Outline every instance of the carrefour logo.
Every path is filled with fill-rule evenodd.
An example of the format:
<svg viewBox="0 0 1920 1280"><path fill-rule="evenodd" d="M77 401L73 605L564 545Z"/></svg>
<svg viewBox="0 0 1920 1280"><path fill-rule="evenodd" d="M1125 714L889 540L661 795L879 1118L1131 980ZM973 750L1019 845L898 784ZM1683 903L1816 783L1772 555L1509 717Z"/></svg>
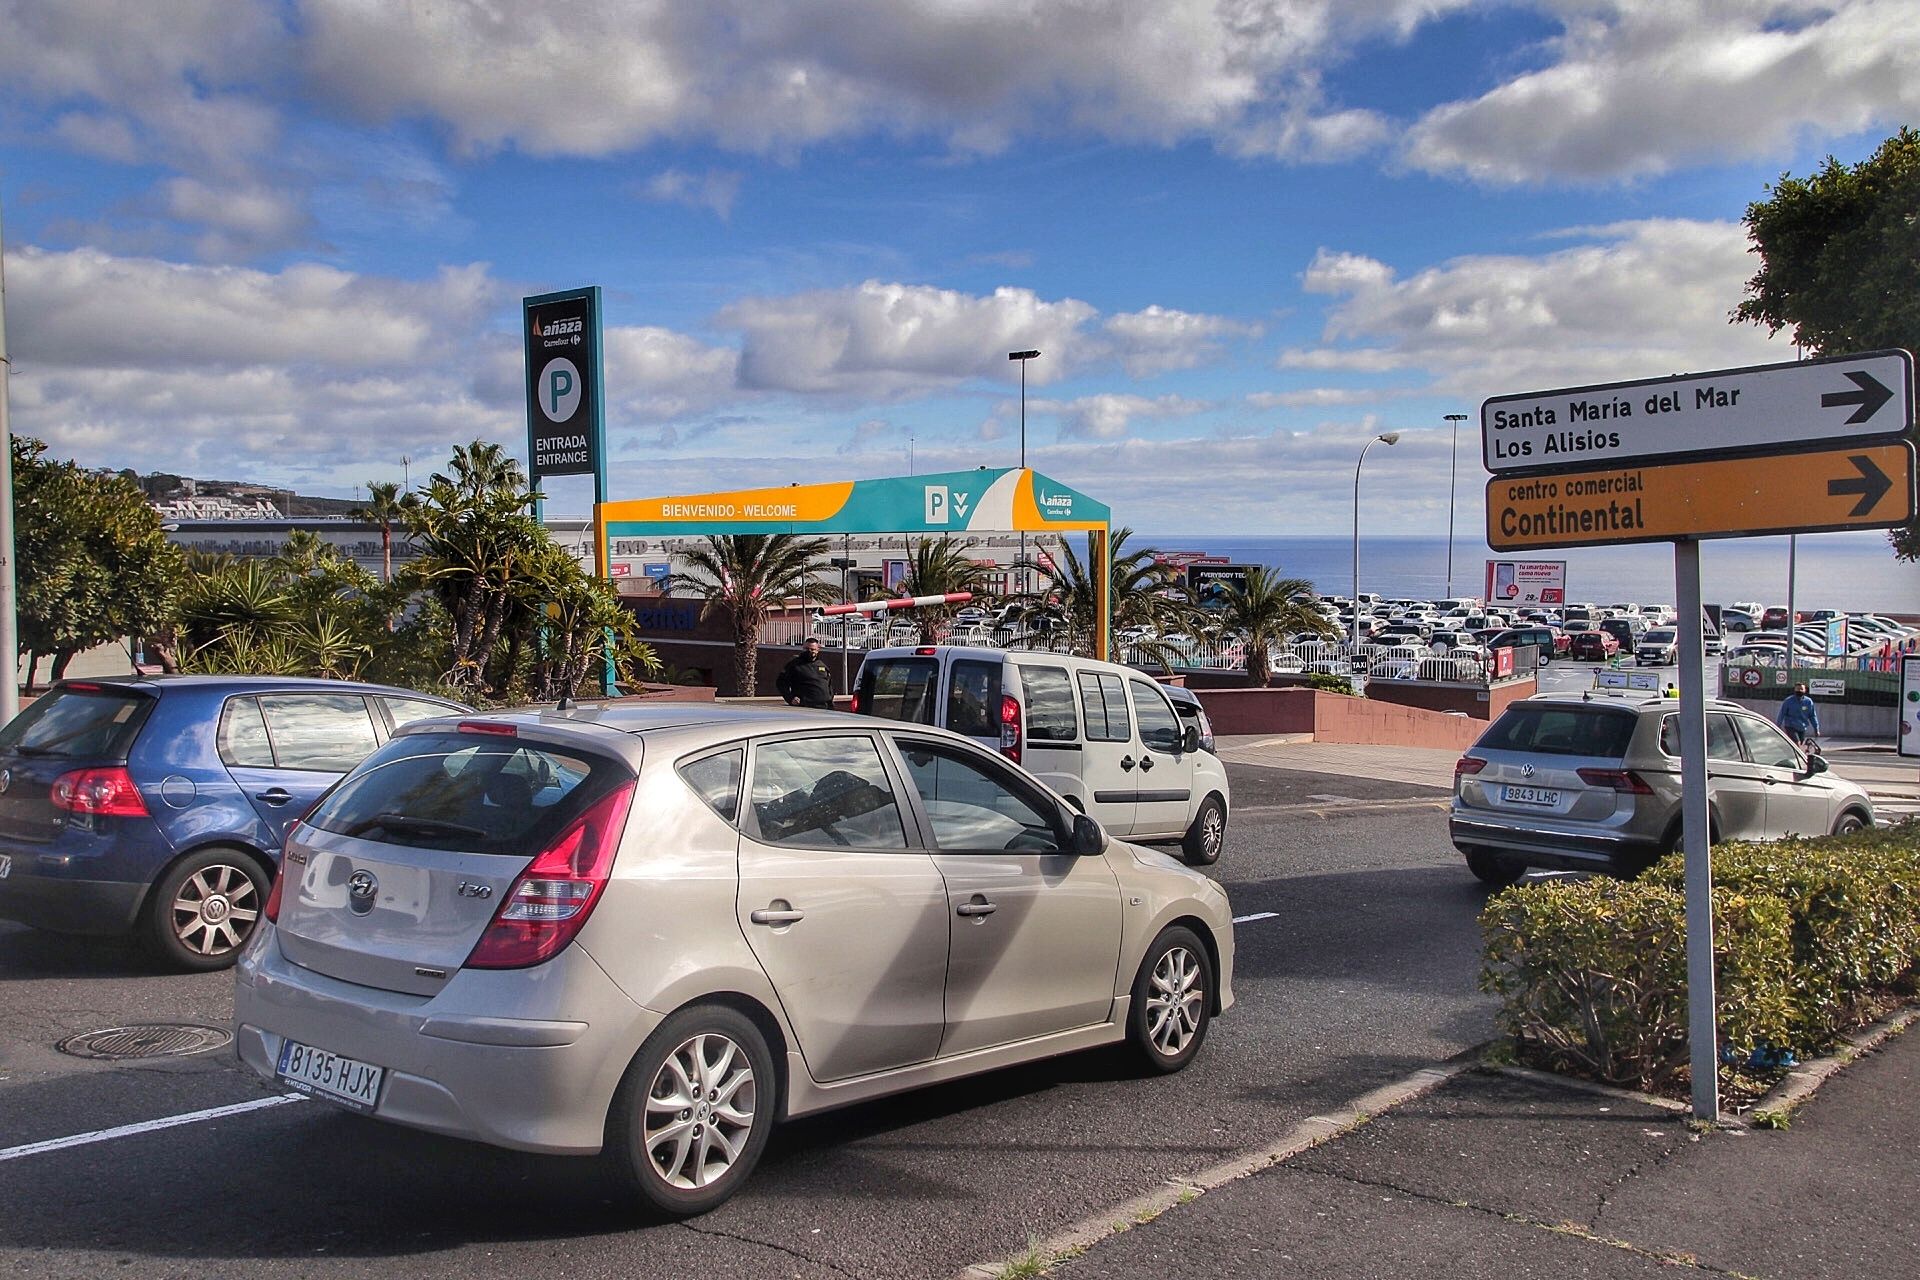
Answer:
<svg viewBox="0 0 1920 1280"><path fill-rule="evenodd" d="M1041 492L1037 498L1037 504L1043 514L1056 517L1070 516L1074 506L1072 496L1067 494Z"/></svg>

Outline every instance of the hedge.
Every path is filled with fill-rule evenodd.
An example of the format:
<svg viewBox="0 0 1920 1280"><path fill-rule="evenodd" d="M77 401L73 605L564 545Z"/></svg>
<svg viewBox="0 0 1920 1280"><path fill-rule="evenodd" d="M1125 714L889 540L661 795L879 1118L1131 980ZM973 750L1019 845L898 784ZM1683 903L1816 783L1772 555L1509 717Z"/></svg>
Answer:
<svg viewBox="0 0 1920 1280"><path fill-rule="evenodd" d="M1820 1052L1867 1018L1890 994L1906 992L1920 967L1920 824L1910 822L1844 836L1718 845L1712 851L1719 1056L1724 1064L1775 1063ZM1517 886L1492 896L1480 920L1486 944L1481 985L1504 1001L1497 1020L1528 1057L1550 1067L1629 1087L1661 1091L1688 1067L1684 862L1678 854L1660 861L1633 882L1604 878Z"/></svg>

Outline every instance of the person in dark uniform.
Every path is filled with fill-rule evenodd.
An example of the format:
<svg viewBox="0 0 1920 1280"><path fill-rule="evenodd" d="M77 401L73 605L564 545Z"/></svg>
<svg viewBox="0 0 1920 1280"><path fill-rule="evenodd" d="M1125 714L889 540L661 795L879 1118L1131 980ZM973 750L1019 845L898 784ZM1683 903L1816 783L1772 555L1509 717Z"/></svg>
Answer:
<svg viewBox="0 0 1920 1280"><path fill-rule="evenodd" d="M822 642L817 636L808 636L802 652L784 665L776 680L776 688L787 704L819 709L831 709L833 696L830 671L822 658Z"/></svg>

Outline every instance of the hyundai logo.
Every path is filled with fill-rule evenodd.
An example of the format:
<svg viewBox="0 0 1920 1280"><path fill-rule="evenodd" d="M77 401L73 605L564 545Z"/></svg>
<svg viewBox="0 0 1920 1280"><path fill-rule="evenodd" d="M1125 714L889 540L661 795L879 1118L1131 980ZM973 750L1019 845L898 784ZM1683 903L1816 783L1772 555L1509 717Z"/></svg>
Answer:
<svg viewBox="0 0 1920 1280"><path fill-rule="evenodd" d="M348 882L349 896L348 904L353 913L363 915L369 913L373 908L378 888L377 878L370 872L365 869L353 872Z"/></svg>

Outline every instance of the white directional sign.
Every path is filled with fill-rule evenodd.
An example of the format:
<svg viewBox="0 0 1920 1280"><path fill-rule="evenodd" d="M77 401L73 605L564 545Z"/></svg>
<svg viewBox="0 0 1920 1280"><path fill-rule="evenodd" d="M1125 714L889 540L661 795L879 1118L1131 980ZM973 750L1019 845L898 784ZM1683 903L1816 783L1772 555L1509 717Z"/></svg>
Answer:
<svg viewBox="0 0 1920 1280"><path fill-rule="evenodd" d="M1486 469L1496 474L1681 456L1790 449L1897 438L1913 425L1913 359L1907 352L1899 350L1604 385L1497 397L1482 404L1483 454Z"/></svg>

